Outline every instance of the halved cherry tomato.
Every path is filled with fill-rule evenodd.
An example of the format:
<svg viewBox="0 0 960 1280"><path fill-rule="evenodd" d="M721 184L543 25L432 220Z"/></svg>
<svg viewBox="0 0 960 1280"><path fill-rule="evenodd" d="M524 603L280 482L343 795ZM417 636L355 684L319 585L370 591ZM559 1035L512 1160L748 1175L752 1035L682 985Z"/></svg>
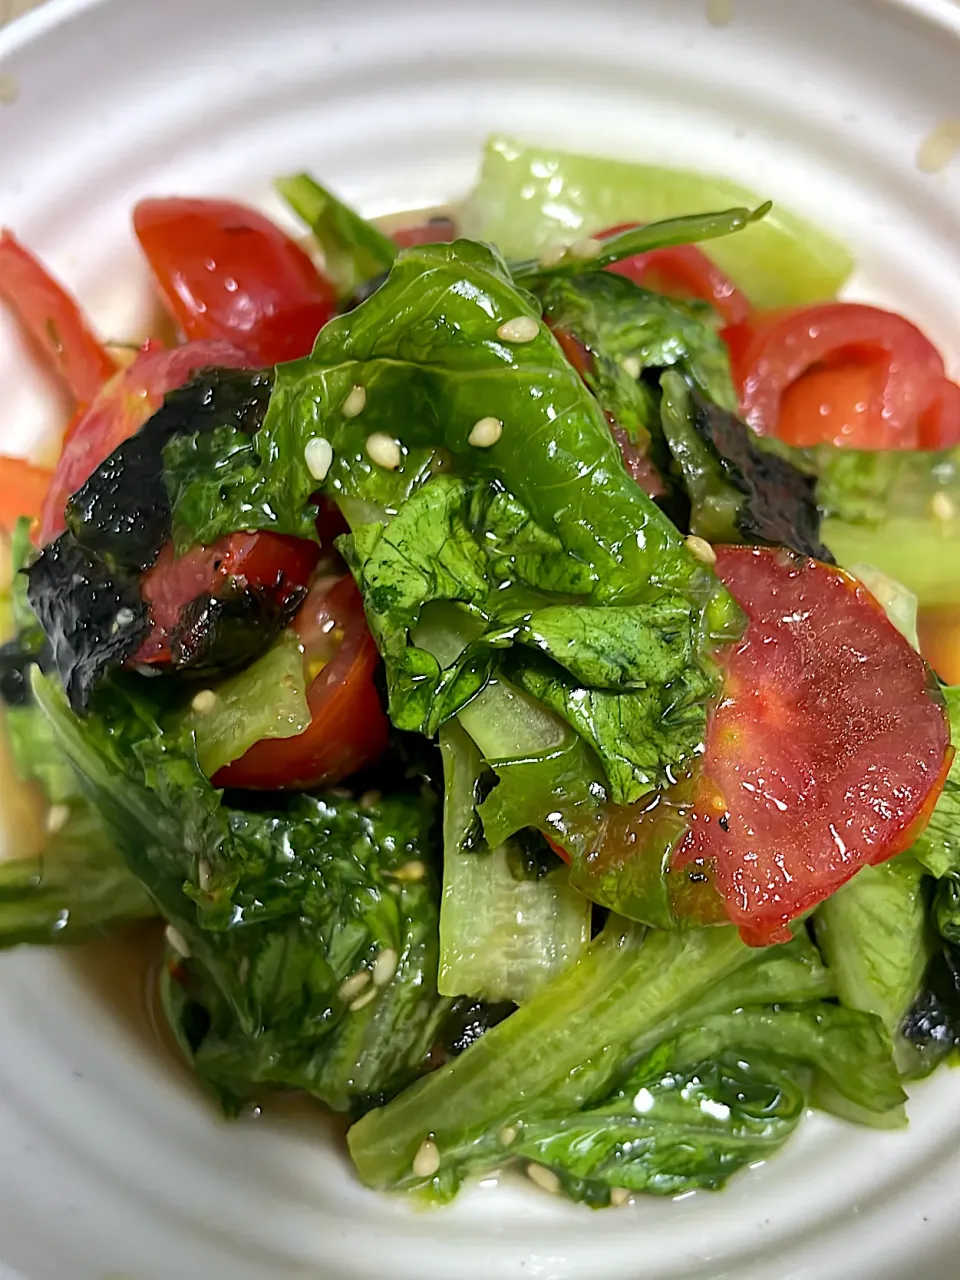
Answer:
<svg viewBox="0 0 960 1280"><path fill-rule="evenodd" d="M745 294L696 245L679 245L650 251L632 256L608 267L610 272L624 276L645 288L674 297L698 299L710 303L727 325L737 324L750 314L751 306ZM612 227L601 233L599 238L604 239L641 225L635 222Z"/></svg>
<svg viewBox="0 0 960 1280"><path fill-rule="evenodd" d="M136 664L163 665L171 661L171 640L186 607L198 598L217 597L231 589L249 587L261 593L269 593L272 604L279 607L307 587L320 554L320 548L313 542L267 532L230 534L208 546L195 547L178 559L174 555L172 545L168 543L141 581L141 596L150 606L151 629L132 660Z"/></svg>
<svg viewBox="0 0 960 1280"><path fill-rule="evenodd" d="M457 227L453 219L446 216L435 216L424 222L392 231L390 236L400 248L405 248L429 244L448 243L457 238Z"/></svg>
<svg viewBox="0 0 960 1280"><path fill-rule="evenodd" d="M336 293L331 283L319 272L306 252L263 214L233 200L164 198L141 201L134 210L134 227L168 309L189 339L222 339L243 350L253 362L268 365L305 356L311 350L317 333L336 311Z"/></svg>
<svg viewBox="0 0 960 1280"><path fill-rule="evenodd" d="M106 381L116 373L117 365L93 333L77 303L32 255L6 230L0 230L0 295L17 314L24 328L79 405L90 404Z"/></svg>
<svg viewBox="0 0 960 1280"><path fill-rule="evenodd" d="M922 608L918 611L917 625L922 654L942 680L950 685L960 683L960 607L952 605L938 607Z"/></svg>
<svg viewBox="0 0 960 1280"><path fill-rule="evenodd" d="M37 466L22 458L0 455L0 528L10 533L21 517L38 518L46 494L50 485L52 474L49 470Z"/></svg>
<svg viewBox="0 0 960 1280"><path fill-rule="evenodd" d="M842 301L755 316L724 331L744 417L760 435L773 435L800 446L823 442L869 449L939 447L960 442L960 393L945 376L943 361L933 344L911 323L899 315L870 306Z"/></svg>
<svg viewBox="0 0 960 1280"><path fill-rule="evenodd" d="M135 433L160 406L166 393L183 385L198 369L212 365L241 368L250 366L250 358L226 342L195 342L169 351L152 342L145 345L130 365L105 386L92 405L71 423L42 510L38 540L42 545L59 535L65 528L64 513L67 500L120 443Z"/></svg>
<svg viewBox="0 0 960 1280"><path fill-rule="evenodd" d="M373 679L379 658L365 620L361 596L349 574L331 583L329 579L317 581L293 623L303 645L306 674L310 680L307 697L313 721L303 733L291 738L262 740L214 776L214 785L254 789L301 788L334 784L375 760L387 746L388 724Z"/></svg>
<svg viewBox="0 0 960 1280"><path fill-rule="evenodd" d="M721 658L725 694L710 716L695 815L673 865L704 864L724 900L730 917L749 944L762 945L788 937L787 923L828 896L864 865L882 862L906 847L939 794L952 753L944 710L926 664L897 632L873 597L841 570L774 549L718 547L716 571L748 616L746 634Z"/></svg>

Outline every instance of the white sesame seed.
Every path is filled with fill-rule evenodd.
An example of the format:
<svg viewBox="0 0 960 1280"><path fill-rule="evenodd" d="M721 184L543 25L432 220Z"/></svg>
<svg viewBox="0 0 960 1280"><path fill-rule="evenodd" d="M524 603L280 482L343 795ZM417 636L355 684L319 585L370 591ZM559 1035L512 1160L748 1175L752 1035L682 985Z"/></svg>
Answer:
<svg viewBox="0 0 960 1280"><path fill-rule="evenodd" d="M502 323L497 330L498 337L507 342L518 344L531 342L539 335L540 327L538 320L531 316L521 315Z"/></svg>
<svg viewBox="0 0 960 1280"><path fill-rule="evenodd" d="M696 559L707 565L715 565L717 556L713 548L706 540L695 535L690 535L685 540L687 548Z"/></svg>
<svg viewBox="0 0 960 1280"><path fill-rule="evenodd" d="M350 1003L369 983L371 975L369 970L361 968L352 974L341 983L337 993L340 1000L344 1003Z"/></svg>
<svg viewBox="0 0 960 1280"><path fill-rule="evenodd" d="M366 389L361 385L354 385L342 403L341 408L343 416L351 419L357 417L363 410L366 404Z"/></svg>
<svg viewBox="0 0 960 1280"><path fill-rule="evenodd" d="M52 804L47 812L45 822L46 831L50 834L55 834L61 831L69 820L71 813L70 807L62 803Z"/></svg>
<svg viewBox="0 0 960 1280"><path fill-rule="evenodd" d="M368 455L375 464L388 470L396 470L400 465L402 457L399 441L382 432L374 432L366 439L366 450Z"/></svg>
<svg viewBox="0 0 960 1280"><path fill-rule="evenodd" d="M933 496L931 503L931 509L934 516L937 520L944 522L952 520L956 514L956 509L953 501L947 493L940 491Z"/></svg>
<svg viewBox="0 0 960 1280"><path fill-rule="evenodd" d="M635 356L627 356L622 359L621 366L626 373L632 378L638 379L642 371L642 367L640 359Z"/></svg>
<svg viewBox="0 0 960 1280"><path fill-rule="evenodd" d="M203 891L207 891L212 881L212 870L209 862L205 859L200 859L198 863L197 872L197 879L199 888Z"/></svg>
<svg viewBox="0 0 960 1280"><path fill-rule="evenodd" d="M190 956L190 950L189 945L181 933L172 925L168 925L165 931L165 938L172 948L185 958Z"/></svg>
<svg viewBox="0 0 960 1280"><path fill-rule="evenodd" d="M441 1161L439 1149L434 1141L427 1139L422 1142L415 1155L412 1164L412 1169L415 1176L422 1178L432 1177L439 1170Z"/></svg>
<svg viewBox="0 0 960 1280"><path fill-rule="evenodd" d="M385 873L399 880L419 881L426 875L426 867L424 862L418 859L414 859L405 863L398 867Z"/></svg>
<svg viewBox="0 0 960 1280"><path fill-rule="evenodd" d="M610 1199L612 1207L620 1207L626 1204L629 1200L631 1196L631 1192L626 1187L612 1187L610 1194Z"/></svg>
<svg viewBox="0 0 960 1280"><path fill-rule="evenodd" d="M351 1002L348 1007L351 1012L356 1012L363 1008L377 998L379 993L376 987L371 987L370 989Z"/></svg>
<svg viewBox="0 0 960 1280"><path fill-rule="evenodd" d="M567 246L563 244L557 244L547 247L541 254L539 260L539 265L544 268L548 269L558 265L566 256L567 252Z"/></svg>
<svg viewBox="0 0 960 1280"><path fill-rule="evenodd" d="M469 434L468 441L472 446L479 448L487 448L492 446L501 438L503 427L502 421L493 416L480 419L475 424Z"/></svg>
<svg viewBox="0 0 960 1280"><path fill-rule="evenodd" d="M503 1127L499 1132L498 1137L502 1146L510 1146L515 1141L517 1134L516 1127L508 1125Z"/></svg>
<svg viewBox="0 0 960 1280"><path fill-rule="evenodd" d="M127 607L121 607L116 614L116 623L118 627L122 628L130 626L135 621L135 614L133 610Z"/></svg>
<svg viewBox="0 0 960 1280"><path fill-rule="evenodd" d="M560 1180L554 1172L542 1165L535 1163L529 1163L526 1169L527 1176L538 1186L543 1190L554 1195L559 1194L561 1190Z"/></svg>
<svg viewBox="0 0 960 1280"><path fill-rule="evenodd" d="M592 237L577 239L570 247L570 255L581 261L589 261L597 257L603 247L603 243L599 240Z"/></svg>
<svg viewBox="0 0 960 1280"><path fill-rule="evenodd" d="M385 948L379 952L373 966L373 981L375 986L380 987L385 986L391 982L396 972L399 960L398 952L392 948Z"/></svg>
<svg viewBox="0 0 960 1280"><path fill-rule="evenodd" d="M323 437L313 437L307 443L304 450L304 459L311 476L318 481L323 481L326 477L332 464L334 455L332 446L329 440Z"/></svg>
<svg viewBox="0 0 960 1280"><path fill-rule="evenodd" d="M193 711L197 714L207 714L216 707L218 700L216 693L210 689L205 689L198 692L192 700L191 705Z"/></svg>

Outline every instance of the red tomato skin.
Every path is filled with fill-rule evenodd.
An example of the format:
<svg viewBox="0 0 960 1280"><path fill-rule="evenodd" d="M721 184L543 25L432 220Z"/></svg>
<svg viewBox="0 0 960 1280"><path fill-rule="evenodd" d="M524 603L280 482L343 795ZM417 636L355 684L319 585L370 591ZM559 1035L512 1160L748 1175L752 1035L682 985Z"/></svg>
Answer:
<svg viewBox="0 0 960 1280"><path fill-rule="evenodd" d="M189 340L225 340L244 351L254 363L270 365L302 357L311 351L317 333L336 311L336 292L303 249L260 212L231 200L172 198L142 200L134 210L134 228L153 271L164 303Z"/></svg>
<svg viewBox="0 0 960 1280"><path fill-rule="evenodd" d="M214 365L236 368L250 367L249 357L225 342L196 342L168 351L155 342L148 342L138 353L132 363L105 386L89 408L79 414L70 425L42 510L38 538L42 546L65 530L64 512L67 501L99 465L126 439L133 434L160 408L165 394L183 385L199 369Z"/></svg>
<svg viewBox="0 0 960 1280"><path fill-rule="evenodd" d="M338 651L309 686L306 696L313 720L304 733L291 738L262 740L214 776L214 786L247 789L303 789L336 783L374 761L387 746L389 727L373 678L380 659L363 614L362 600L353 579L348 575L339 580L326 597L326 612L346 633ZM305 661L309 662L309 631L316 626L317 605L309 597L294 623L306 647Z"/></svg>
<svg viewBox="0 0 960 1280"><path fill-rule="evenodd" d="M922 447L923 439L948 439L955 430L960 436L960 401L945 376L942 358L926 337L903 316L864 304L836 302L755 316L724 331L743 416L758 433L811 443L821 441L872 449ZM827 409L818 414L822 432L795 407L783 421L784 400L800 379L825 367L820 383ZM838 370L872 366L879 372L866 409L857 408L863 396L850 398L851 383Z"/></svg>
<svg viewBox="0 0 960 1280"><path fill-rule="evenodd" d="M185 607L198 597L219 595L234 586L247 587L270 593L281 607L293 594L306 588L319 558L320 548L312 542L269 532L229 534L209 546L196 546L177 559L170 544L166 544L156 562L143 577L140 588L142 598L149 604L151 628L131 662L138 665L165 665L171 661L170 639Z"/></svg>
<svg viewBox="0 0 960 1280"><path fill-rule="evenodd" d="M717 547L717 572L748 616L746 634L721 659L725 691L708 721L706 748L693 821L674 861L677 868L699 859L710 865L730 918L750 945L764 945L787 938L789 922L824 899L866 864L886 861L911 841L942 787L950 746L945 712L928 668L890 623L873 597L843 571L772 549Z"/></svg>
<svg viewBox="0 0 960 1280"><path fill-rule="evenodd" d="M117 365L94 334L77 303L47 271L45 267L17 241L11 232L0 229L0 295L16 313L23 327L78 404L86 405L92 402L101 388L117 371Z"/></svg>
<svg viewBox="0 0 960 1280"><path fill-rule="evenodd" d="M695 298L711 304L727 325L734 325L747 318L752 309L747 297L719 267L696 245L679 245L641 253L609 266L606 270L625 277L644 288L683 298ZM608 229L600 234L601 240L641 225L636 223L626 223Z"/></svg>

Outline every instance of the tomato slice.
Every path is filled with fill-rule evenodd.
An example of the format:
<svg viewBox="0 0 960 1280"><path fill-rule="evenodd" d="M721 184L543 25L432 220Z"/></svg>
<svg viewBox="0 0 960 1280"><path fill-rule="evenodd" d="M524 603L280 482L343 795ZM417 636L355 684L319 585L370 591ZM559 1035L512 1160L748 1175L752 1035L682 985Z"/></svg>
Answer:
<svg viewBox="0 0 960 1280"><path fill-rule="evenodd" d="M47 271L38 260L23 247L9 231L0 229L0 295L16 313L24 328L79 405L91 404L100 389L117 371L117 365L93 333L77 303Z"/></svg>
<svg viewBox="0 0 960 1280"><path fill-rule="evenodd" d="M960 395L945 377L943 362L935 347L913 324L895 313L857 303L828 303L756 316L724 330L743 416L760 435L774 435L800 446L823 442L869 449L934 447L926 442L960 442Z"/></svg>
<svg viewBox="0 0 960 1280"><path fill-rule="evenodd" d="M49 470L37 466L20 457L0 456L0 528L11 533L20 517L38 518L45 497L50 485L52 474Z"/></svg>
<svg viewBox="0 0 960 1280"><path fill-rule="evenodd" d="M717 266L696 245L678 245L641 253L609 266L607 270L626 277L644 288L674 297L699 299L711 304L727 325L737 324L750 314L751 306L746 296L721 269ZM599 235L602 240L641 225L636 223L625 223L608 229Z"/></svg>
<svg viewBox="0 0 960 1280"><path fill-rule="evenodd" d="M141 201L134 210L134 226L166 305L189 340L222 339L243 350L254 363L270 365L308 355L320 330L336 311L335 287L319 272L306 252L264 215L238 202L216 199L161 198Z"/></svg>
<svg viewBox="0 0 960 1280"><path fill-rule="evenodd" d="M774 549L724 547L717 550L717 573L749 617L745 636L723 657L724 697L709 719L704 760L693 820L673 863L678 868L698 861L707 868L744 940L756 946L787 938L786 924L827 897L865 864L882 862L908 845L941 789L950 753L947 720L928 667L896 631L872 596L841 570Z"/></svg>
<svg viewBox="0 0 960 1280"><path fill-rule="evenodd" d="M249 357L226 342L196 342L168 351L154 341L145 345L130 365L106 385L89 408L79 414L70 425L42 510L39 532L39 543L45 544L63 532L65 503L110 454L158 410L166 394L184 384L199 369L213 365L235 368L250 367Z"/></svg>
<svg viewBox="0 0 960 1280"><path fill-rule="evenodd" d="M307 695L312 721L304 733L288 739L263 739L213 777L215 786L257 789L303 789L321 785L332 785L374 761L387 746L388 724L373 678L379 658L363 612L362 597L349 574L331 583L329 579L316 582L293 623L303 644L305 668L310 682Z"/></svg>
<svg viewBox="0 0 960 1280"><path fill-rule="evenodd" d="M281 608L307 587L321 551L315 543L269 532L231 534L208 546L194 547L179 559L174 556L172 545L168 543L141 581L141 596L150 606L151 628L131 662L141 665L167 665L173 660L172 645L187 606L198 600L221 597L228 592L249 587L263 596L268 594L271 605ZM178 636L177 643L183 644L183 636Z"/></svg>

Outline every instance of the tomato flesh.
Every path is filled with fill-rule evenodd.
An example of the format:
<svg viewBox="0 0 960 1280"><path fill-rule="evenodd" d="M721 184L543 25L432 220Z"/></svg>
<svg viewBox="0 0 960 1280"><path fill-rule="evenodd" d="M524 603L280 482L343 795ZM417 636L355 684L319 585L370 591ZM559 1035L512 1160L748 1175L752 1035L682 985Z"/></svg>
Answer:
<svg viewBox="0 0 960 1280"><path fill-rule="evenodd" d="M149 261L166 306L189 340L222 339L243 350L255 364L270 365L308 355L318 332L336 311L336 291L301 247L261 213L235 201L215 199L160 198L141 201L134 210L134 229Z"/></svg>
<svg viewBox="0 0 960 1280"><path fill-rule="evenodd" d="M71 424L42 509L39 533L40 544L46 544L65 530L65 504L100 464L126 439L135 433L160 407L166 394L182 386L198 369L215 365L233 368L250 367L249 357L227 343L210 341L193 343L169 351L154 342L146 343L128 367L115 377Z"/></svg>
<svg viewBox="0 0 960 1280"><path fill-rule="evenodd" d="M335 582L319 581L312 590L293 623L303 646L311 723L302 734L286 739L267 739L255 744L239 759L218 772L213 779L215 786L255 789L304 789L321 785L332 785L374 761L386 749L389 727L373 678L380 658L365 620L360 592L348 574Z"/></svg>
<svg viewBox="0 0 960 1280"><path fill-rule="evenodd" d="M865 449L945 447L960 442L960 389L946 378L942 359L930 340L902 316L863 304L836 302L756 316L724 330L743 416L760 435L774 435L802 447L823 442Z"/></svg>
<svg viewBox="0 0 960 1280"><path fill-rule="evenodd" d="M101 388L117 371L116 363L93 333L77 303L47 271L39 261L24 248L9 231L0 230L0 295L16 313L26 331L56 375L60 378L77 403L84 405L91 403Z"/></svg>
<svg viewBox="0 0 960 1280"><path fill-rule="evenodd" d="M434 216L424 222L393 230L390 235L399 248L406 248L431 244L448 243L457 238L457 225L449 216Z"/></svg>
<svg viewBox="0 0 960 1280"><path fill-rule="evenodd" d="M699 861L709 868L731 918L748 944L763 945L789 937L787 923L828 896L865 864L882 862L904 848L941 788L950 744L946 717L925 663L900 636L870 594L841 570L772 549L719 547L716 571L749 618L745 636L723 656L724 695L709 719L704 760L693 820L674 861L677 868Z"/></svg>

